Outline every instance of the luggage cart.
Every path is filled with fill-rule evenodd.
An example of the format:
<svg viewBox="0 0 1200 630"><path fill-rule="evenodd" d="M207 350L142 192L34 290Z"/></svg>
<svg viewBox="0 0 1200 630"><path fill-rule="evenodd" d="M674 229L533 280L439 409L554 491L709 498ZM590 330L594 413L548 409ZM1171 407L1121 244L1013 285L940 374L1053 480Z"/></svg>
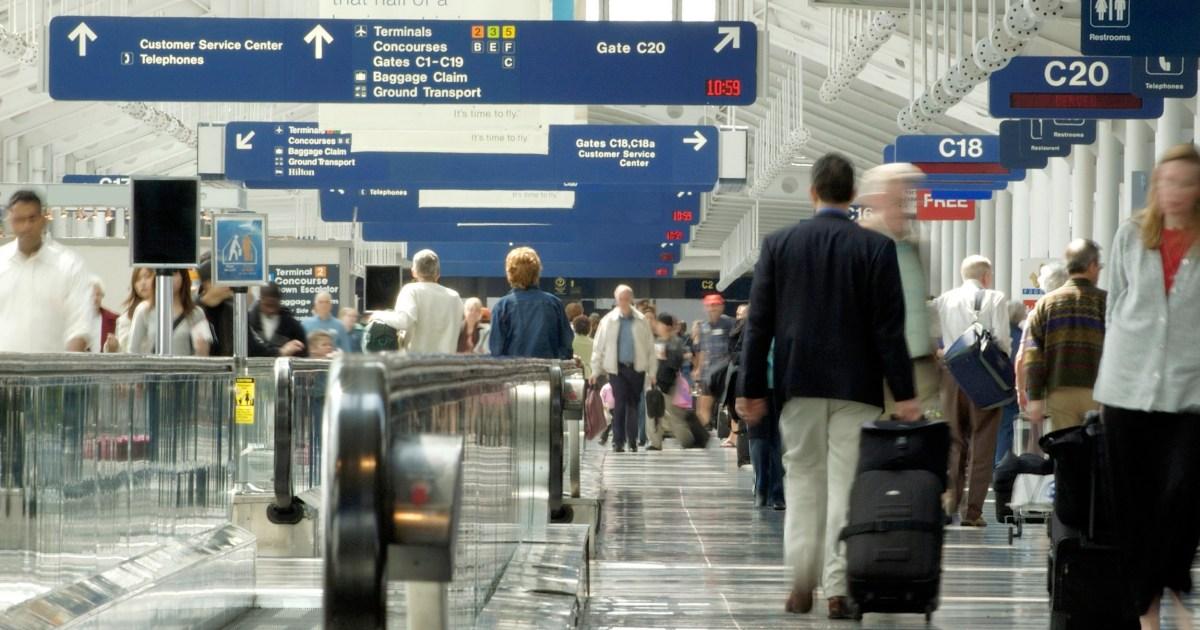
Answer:
<svg viewBox="0 0 1200 630"><path fill-rule="evenodd" d="M1052 468L1048 466L1042 474L1019 474L1014 484L1010 506L1013 514L1004 521L1008 528L1008 542L1011 546L1017 538L1022 538L1026 524L1048 524L1053 510L1054 480L1052 474ZM1041 455L1041 450L1037 446L1037 439L1041 436L1034 434L1035 430L1027 416L1021 413L1014 422L1014 452L1019 456L1031 451Z"/></svg>

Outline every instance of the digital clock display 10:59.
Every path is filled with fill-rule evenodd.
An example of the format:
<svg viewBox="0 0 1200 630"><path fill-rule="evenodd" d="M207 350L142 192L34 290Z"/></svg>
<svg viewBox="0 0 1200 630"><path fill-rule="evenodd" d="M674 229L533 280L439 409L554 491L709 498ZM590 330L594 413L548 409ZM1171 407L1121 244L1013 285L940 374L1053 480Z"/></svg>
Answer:
<svg viewBox="0 0 1200 630"><path fill-rule="evenodd" d="M742 94L742 81L739 79L710 79L706 81L706 95L709 97L740 97Z"/></svg>

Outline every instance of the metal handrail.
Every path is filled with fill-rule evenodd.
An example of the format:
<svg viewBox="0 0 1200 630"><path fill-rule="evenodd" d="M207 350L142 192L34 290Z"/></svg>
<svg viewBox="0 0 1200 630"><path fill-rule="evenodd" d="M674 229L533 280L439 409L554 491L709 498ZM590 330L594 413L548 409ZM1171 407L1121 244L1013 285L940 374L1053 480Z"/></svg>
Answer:
<svg viewBox="0 0 1200 630"><path fill-rule="evenodd" d="M150 372L163 373L169 370L185 371L191 373L209 373L232 372L235 366L232 359L191 357L157 357L145 355L65 353L37 354L0 353L0 375L13 375L17 376L84 373L93 374L98 372L139 373Z"/></svg>
<svg viewBox="0 0 1200 630"><path fill-rule="evenodd" d="M389 510L391 502L389 445L391 441L389 421L395 412L404 410L406 402L419 397L452 399L453 392L489 393L523 381L550 383L550 423L534 430L535 439L548 438L550 446L548 501L551 511L559 510L562 502L562 382L564 370L576 370L574 363L531 359L493 359L463 356L422 356L386 354L344 357L334 362L329 379L324 446L323 492L324 496L325 566L324 615L327 628L383 627L385 623L389 549L397 527Z"/></svg>
<svg viewBox="0 0 1200 630"><path fill-rule="evenodd" d="M295 449L293 441L294 432L295 372L308 370L329 371L331 361L315 359L280 358L275 359L273 364L276 396L274 411L274 473L273 487L275 500L267 509L267 517L272 523L294 525L303 521L304 503L295 494L292 458Z"/></svg>

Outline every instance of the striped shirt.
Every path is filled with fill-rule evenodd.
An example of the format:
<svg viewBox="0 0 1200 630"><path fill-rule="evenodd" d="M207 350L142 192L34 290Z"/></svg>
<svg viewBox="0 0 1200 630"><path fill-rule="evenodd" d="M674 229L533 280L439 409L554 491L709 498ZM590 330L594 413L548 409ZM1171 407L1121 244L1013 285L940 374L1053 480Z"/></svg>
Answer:
<svg viewBox="0 0 1200 630"><path fill-rule="evenodd" d="M1071 279L1061 288L1043 297L1030 315L1028 325L1029 345L1025 354L1028 396L1032 400L1044 400L1048 391L1061 387L1093 388L1098 373L1104 342L1107 293L1086 279L1077 277Z"/></svg>

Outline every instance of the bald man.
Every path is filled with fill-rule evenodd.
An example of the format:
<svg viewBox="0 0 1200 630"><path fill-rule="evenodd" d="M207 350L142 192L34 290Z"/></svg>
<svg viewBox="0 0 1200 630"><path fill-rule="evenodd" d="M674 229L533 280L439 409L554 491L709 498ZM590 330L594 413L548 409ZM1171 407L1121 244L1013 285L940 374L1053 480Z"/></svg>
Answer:
<svg viewBox="0 0 1200 630"><path fill-rule="evenodd" d="M334 340L335 347L344 352L354 352L353 341L344 324L333 315L334 309L334 304L332 296L329 292L321 292L316 295L313 304L313 315L302 321L306 337L310 337L314 331L323 331L329 333Z"/></svg>
<svg viewBox="0 0 1200 630"><path fill-rule="evenodd" d="M615 452L624 452L627 441L630 452L637 452L637 431L638 407L649 378L649 385L653 386L657 365L654 337L647 319L642 313L633 308L634 298L632 287L621 285L613 293L617 306L601 320L595 337L591 364L593 384L598 375L608 374L616 405L613 411L613 447Z"/></svg>

